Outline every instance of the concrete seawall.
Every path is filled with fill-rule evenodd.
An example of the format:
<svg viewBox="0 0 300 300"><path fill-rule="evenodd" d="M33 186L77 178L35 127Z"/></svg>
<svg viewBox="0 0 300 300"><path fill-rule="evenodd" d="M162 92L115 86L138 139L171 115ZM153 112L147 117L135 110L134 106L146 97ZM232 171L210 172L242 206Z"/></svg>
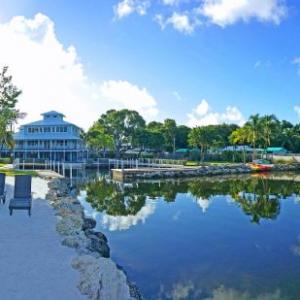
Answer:
<svg viewBox="0 0 300 300"><path fill-rule="evenodd" d="M224 165L214 165L195 167L183 167L185 166L174 168L149 168L127 169L111 169L113 179L118 181L122 181L136 179L145 179L168 178L193 177L204 176L210 176L236 174L244 174L253 172L248 165L244 164L228 164ZM300 163L293 164L276 164L272 171L278 172L279 171L295 171L300 170Z"/></svg>

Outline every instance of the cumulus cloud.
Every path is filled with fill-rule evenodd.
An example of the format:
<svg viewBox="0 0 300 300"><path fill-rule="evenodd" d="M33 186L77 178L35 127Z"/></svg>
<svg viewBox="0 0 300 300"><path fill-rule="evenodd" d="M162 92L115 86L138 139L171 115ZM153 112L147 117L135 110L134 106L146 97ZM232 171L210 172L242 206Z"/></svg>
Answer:
<svg viewBox="0 0 300 300"><path fill-rule="evenodd" d="M295 106L294 109L300 119L300 106Z"/></svg>
<svg viewBox="0 0 300 300"><path fill-rule="evenodd" d="M221 113L219 112L215 112L208 104L207 100L203 99L199 104L193 111L194 112L187 114L188 118L187 125L191 127L210 125L215 125L225 123L232 123L242 125L245 123L245 118L237 107L233 106L229 106L224 110L226 111Z"/></svg>
<svg viewBox="0 0 300 300"><path fill-rule="evenodd" d="M192 19L192 18L188 13L184 12L174 12L170 17L166 18L165 18L160 14L156 15L155 17L155 21L159 24L162 29L164 29L169 25L170 25L176 30L182 33L186 34L190 34L194 32L195 28L199 25L199 21L196 19Z"/></svg>
<svg viewBox="0 0 300 300"><path fill-rule="evenodd" d="M208 18L210 22L223 27L234 24L239 21L243 21L246 22L253 18L265 22L272 22L278 25L284 17L285 17L287 13L287 9L283 1L279 0L263 0L265 1L257 0L205 0L203 5L199 11L202 15Z"/></svg>
<svg viewBox="0 0 300 300"><path fill-rule="evenodd" d="M169 25L173 26L174 29L185 34L190 34L199 26L206 23L224 27L240 22L248 22L253 19L262 22L269 22L277 25L287 16L288 10L285 0L201 0L197 1L169 0L162 0L157 2L153 1L154 20L159 24L162 29ZM141 15L145 15L150 5L150 1L140 0L121 0L114 8L115 16L119 19L135 12ZM164 4L159 6L157 3Z"/></svg>
<svg viewBox="0 0 300 300"><path fill-rule="evenodd" d="M19 104L19 110L29 113L24 122L40 118L40 113L54 109L62 112L73 122L86 129L92 122L108 109L129 107L138 111L147 119L154 117L157 113L157 103L153 96L144 87L140 87L127 81L110 80L102 82L95 82L89 78L86 73L74 46L65 47L58 39L56 35L54 22L45 15L39 13L32 20L21 16L15 17L9 22L0 24L0 38L1 42L0 53L0 66L8 65L13 76L14 82L23 92Z"/></svg>
<svg viewBox="0 0 300 300"><path fill-rule="evenodd" d="M118 3L118 4L114 6L113 10L114 10L115 17L118 19L128 16L133 13L136 13L140 15L145 15L150 5L150 1L146 0L123 0Z"/></svg>
<svg viewBox="0 0 300 300"><path fill-rule="evenodd" d="M102 83L100 87L100 93L104 99L110 102L114 103L120 107L124 107L135 110L139 111L143 111L144 115L150 118L156 116L158 112L156 105L156 101L152 95L148 92L146 88L140 88L136 85L134 85L127 81L115 81L111 80Z"/></svg>

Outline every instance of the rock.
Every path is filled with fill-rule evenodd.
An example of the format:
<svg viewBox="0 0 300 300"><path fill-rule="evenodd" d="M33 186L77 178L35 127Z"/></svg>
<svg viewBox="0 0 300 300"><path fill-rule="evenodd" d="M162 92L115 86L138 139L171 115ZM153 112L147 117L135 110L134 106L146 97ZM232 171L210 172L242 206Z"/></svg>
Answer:
<svg viewBox="0 0 300 300"><path fill-rule="evenodd" d="M82 230L84 231L90 229L92 229L96 227L96 221L92 218L84 218L83 221Z"/></svg>
<svg viewBox="0 0 300 300"><path fill-rule="evenodd" d="M80 232L82 227L83 222L82 218L75 215L70 215L72 216L62 218L56 225L56 230L62 235L74 235L78 234L79 230Z"/></svg>
<svg viewBox="0 0 300 300"><path fill-rule="evenodd" d="M89 255L84 255L74 259L72 262L72 266L80 272L80 278L78 286L82 294L87 295L90 299L95 300L129 300L138 299L131 296L129 287L126 276L122 270L118 269L114 262L110 259L104 258L96 258Z"/></svg>
<svg viewBox="0 0 300 300"><path fill-rule="evenodd" d="M72 248L75 248L76 249L80 247L80 241L77 237L73 236L69 236L67 237L62 241L62 245Z"/></svg>
<svg viewBox="0 0 300 300"><path fill-rule="evenodd" d="M85 230L85 235L89 238L90 236L94 236L98 237L98 238L103 240L107 243L108 241L105 235L101 232L96 231L92 230Z"/></svg>
<svg viewBox="0 0 300 300"><path fill-rule="evenodd" d="M106 241L100 238L95 235L91 235L88 237L89 243L87 247L88 250L93 251L98 253L102 256L106 258L109 258L110 256L110 249Z"/></svg>

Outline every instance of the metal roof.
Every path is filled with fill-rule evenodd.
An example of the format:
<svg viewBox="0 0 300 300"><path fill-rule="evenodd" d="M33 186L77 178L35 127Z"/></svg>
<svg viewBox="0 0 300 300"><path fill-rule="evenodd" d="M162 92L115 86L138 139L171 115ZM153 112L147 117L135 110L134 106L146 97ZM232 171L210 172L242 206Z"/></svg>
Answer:
<svg viewBox="0 0 300 300"><path fill-rule="evenodd" d="M26 134L22 132L17 132L19 133L14 134L14 140L18 141L19 140L81 140L80 136L70 133L40 133Z"/></svg>

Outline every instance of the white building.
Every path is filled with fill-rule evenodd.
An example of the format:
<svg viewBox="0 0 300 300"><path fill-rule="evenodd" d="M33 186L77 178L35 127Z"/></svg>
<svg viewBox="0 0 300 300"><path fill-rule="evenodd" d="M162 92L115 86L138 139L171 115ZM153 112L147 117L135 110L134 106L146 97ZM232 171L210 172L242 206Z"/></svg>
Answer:
<svg viewBox="0 0 300 300"><path fill-rule="evenodd" d="M86 149L83 140L81 136L82 130L77 126L64 120L64 115L55 111L51 111L46 113L42 114L43 118L42 120L26 124L20 127L20 131L14 135L15 145L13 150L14 158L27 159L32 159L32 158L56 161L73 162L78 162L84 160L86 153Z"/></svg>

